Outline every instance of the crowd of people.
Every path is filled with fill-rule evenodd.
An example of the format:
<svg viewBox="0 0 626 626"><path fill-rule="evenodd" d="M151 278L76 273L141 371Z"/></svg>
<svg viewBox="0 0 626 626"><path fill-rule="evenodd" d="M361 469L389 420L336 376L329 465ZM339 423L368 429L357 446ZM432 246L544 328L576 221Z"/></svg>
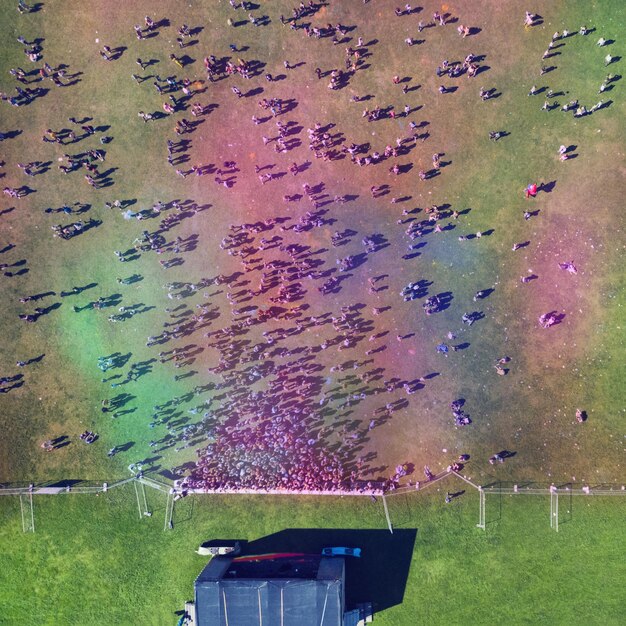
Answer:
<svg viewBox="0 0 626 626"><path fill-rule="evenodd" d="M147 428L163 430L149 444L154 453L195 449L198 460L171 468L187 488L215 491L270 490L297 492L370 492L397 487L407 473L403 464L381 482L381 470L372 466L376 453L366 452L372 432L410 404L410 396L428 384L429 374L415 378L385 377L379 356L387 351L391 322L383 316L391 306L368 306L357 301L332 310L344 283L390 244L385 234L374 232L361 236L361 247L328 263L327 251L312 244L314 233L330 232L344 203L355 199L310 180L281 198L287 207L304 202L307 208L281 218L279 211L255 221L231 224L219 247L239 269L192 281L173 281L166 284L167 320L146 342L147 348L171 347L158 353L160 364L170 363L177 371L173 380L182 382L198 373L190 369L202 353L218 356L210 370L211 381L155 406ZM300 137L304 126L286 117L300 105L296 98L285 97L276 75L266 73L264 61L207 53L202 76L132 76L138 90L154 86L155 112L137 112L147 126L167 117L176 137L167 139L167 164L182 178L211 175L219 187L234 189L245 167L234 160L181 168L195 156L194 137L217 106L200 101L208 83L216 94L223 80L230 87L219 92L234 107L264 91L249 131L261 126L259 153L291 161L283 173L276 164L256 165L255 174L262 186L316 175L309 154L320 164L344 159L358 168L376 168L383 162L394 180L414 167L397 159L418 156L418 149L430 136L425 124L409 119L416 107L377 106L362 113L367 125L387 119L406 118L403 136L374 145L349 141L333 121L311 121L306 142ZM120 263L158 256L164 272L181 264L196 248L198 236L175 235L182 224L198 225L208 207L193 200L172 199L135 212L124 200L106 202L127 220L135 219L159 224L144 230L128 249L113 252ZM280 15L280 22L302 36L346 47L345 66L315 71L316 79L331 78L328 87L344 98L342 90L370 66L376 42L352 36L358 25L316 23L325 3L312 0L295 7L291 16ZM408 246L404 259L414 258L430 239L455 228L465 212L446 204L403 210L398 219ZM87 170L84 178L96 191L112 185L111 173L100 171L107 154L102 147L91 147L75 154L63 154L59 167L64 174ZM425 316L437 315L453 305L452 291L431 292L432 281L422 279L410 282L399 294L404 303L420 299ZM98 363L112 389L132 383L149 373L157 359L131 364L126 379L115 373L129 361L118 353L101 357ZM111 140L90 121L71 119L72 129L57 131L47 129L41 140L63 146L100 137L101 145ZM483 57L469 52L462 62L444 60L430 70L449 82L484 74ZM119 307L107 320L121 324L151 308L143 304L118 306L122 300L112 296L73 306L75 312ZM102 223L94 218L51 226L55 236L68 240ZM415 185L423 185L450 164L443 152L430 150L432 164L415 175ZM415 35L432 28L435 34L447 25L458 23L456 15L436 12L427 23L415 21ZM236 15L257 28L269 24L270 17L253 14L248 3L230 2ZM130 26L140 44L169 23L145 17L145 25ZM468 426L473 422L460 399L450 403L456 428ZM114 418L122 417L128 396L120 393L101 407ZM358 232L347 229L330 233L333 250L352 243ZM462 332L485 317L483 311L466 311L457 315ZM374 296L388 288L388 274L369 278L368 293ZM194 29L184 24L177 30L180 49L191 47ZM186 57L169 53L162 62L188 73ZM126 56L106 45L99 53L103 60L123 63ZM392 193L394 183L371 186L371 198L379 200ZM559 323L563 315L554 310L538 318L543 329ZM31 96L18 86L15 95L2 97L11 104L27 104ZM19 166L28 176L40 175L41 161ZM478 284L474 303L489 297L494 290ZM407 6L394 14L406 20L421 10ZM120 287L143 280L141 274L116 279ZM32 73L17 68L11 73L19 83L29 79ZM44 64L41 76L64 77L61 71ZM0 391L10 391L20 380L5 376ZM457 33L471 42L472 28L459 23ZM44 309L37 308L20 318L35 323ZM15 200L23 196L20 188L5 187L4 192ZM396 329L399 343L413 336L411 329ZM532 183L525 191L529 201L543 189ZM480 100L489 100L497 90L480 88ZM459 241L477 240L488 232L458 236ZM572 275L578 273L573 261L560 266ZM503 129L488 133L494 141L507 136ZM136 62L144 72L154 63L140 58ZM287 74L303 65L283 61ZM448 357L449 346L441 342L435 350ZM439 87L441 95L456 91L452 84ZM538 18L527 13L525 25L532 28ZM329 303L320 313L312 297ZM365 419L358 414L364 406L374 407ZM231 43L230 50L237 53L249 47ZM390 197L392 207L411 198ZM63 213L81 212L68 202ZM559 157L572 153L569 147L561 146ZM219 297L223 292L230 308L228 313ZM573 33L562 33L555 41L563 42ZM402 94L407 97L411 89L403 83ZM98 437L87 430L89 444ZM452 351L466 347L461 341ZM489 463L502 460L495 454ZM616 77L605 79L604 88Z"/></svg>

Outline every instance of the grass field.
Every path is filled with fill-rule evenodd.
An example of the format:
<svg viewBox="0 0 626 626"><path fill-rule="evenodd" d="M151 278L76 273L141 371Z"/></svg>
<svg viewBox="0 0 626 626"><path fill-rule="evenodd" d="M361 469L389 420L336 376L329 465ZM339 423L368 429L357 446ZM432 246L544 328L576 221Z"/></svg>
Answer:
<svg viewBox="0 0 626 626"><path fill-rule="evenodd" d="M206 342L204 333L230 327L248 305L267 309L279 292L276 286L249 299L238 290L259 289L261 271L251 271L227 285L206 287L191 295L164 285L242 272L242 260L219 247L230 226L281 217L291 226L315 209L311 201L284 203L283 195L303 193L303 184L324 186L318 195L325 222L299 233L275 228L254 238L255 257L281 258L276 250L258 250L261 236L308 247L324 278L302 279L302 299L281 306L307 305L298 322L272 321L251 328L228 356L240 376L267 365L273 372L249 385L288 412L293 401L315 416L308 431L344 465L362 478L389 478L398 464L438 471L462 454L472 455L464 472L478 483L493 480L623 484L624 480L624 271L623 202L625 183L623 82L625 15L618 3L567 1L520 7L516 2L426 3L420 12L396 18L392 2L333 1L303 21L318 27L340 23L353 28L339 46L279 23L293 8L288 2L262 3L252 14L269 16L270 24L255 27L225 2L147 3L138 0L115 7L45 2L37 12L21 15L10 5L0 26L0 91L14 97L17 83L7 70L22 67L30 88L47 91L23 107L0 102L3 186L33 190L19 200L3 195L0 205L1 314L4 332L0 356L1 394L0 482L122 478L136 461L156 475L193 460L216 424L241 411L234 388L197 393L151 430L157 408L205 384L224 382L212 369L227 352ZM10 560L0 593L1 623L170 624L202 565L191 551L200 540L216 536L256 538L288 528L385 528L379 509L350 501L217 499L195 504L192 519L163 535L158 520L135 522L129 494L42 504L35 536L20 536L17 503L2 497L1 547ZM625 577L613 550L624 539L622 499L580 501L559 535L549 533L547 502L507 501L484 535L475 530L473 493L444 508L441 495L392 506L401 528L418 528L403 602L377 615L381 623L619 623L619 584ZM341 146L369 143L369 154L404 138L407 153L361 168L342 155L324 161L308 149L307 128L326 124ZM142 251L135 260L120 264L113 251L127 251L144 230L156 232L163 217L175 214L172 201L200 206L165 233L167 252ZM176 321L165 309L181 305L185 316L203 302L212 306L216 317L187 337L150 347L145 341ZM174 114L144 123L136 114L160 112L167 97L154 90L155 75L202 82ZM253 124L260 98L293 99L294 108L275 119L292 125L293 150L275 153L276 120ZM259 76L207 82L202 59L210 54L263 63ZM84 181L85 170L62 174L63 156L95 149L107 150L97 190ZM314 70L344 69L345 48L363 37L363 63L342 89L328 90L329 75L319 81ZM340 350L343 330L310 322L310 317L340 317L342 306L362 304L350 347ZM96 134L64 145L40 141L46 129L76 129L67 119L90 118ZM434 71L443 60L462 61L470 52L480 58L477 77L438 78ZM442 208L441 228L412 241L405 232L435 203ZM157 352L191 344L199 350L183 368L157 361ZM94 219L98 225L66 241L52 236L51 225ZM124 200L132 211L147 211L159 200L169 209L141 223L104 204ZM147 15L171 22L140 42L132 30ZM451 294L450 306L428 317L420 306L428 295ZM67 66L62 88L34 72L45 63ZM462 397L474 423L456 428L448 404ZM190 139L181 164L168 166L166 141ZM605 106L579 119L559 109L573 99L589 109L602 98ZM407 283L427 280L426 293L408 303L398 295ZM26 59L18 38L41 39L42 59ZM230 189L213 181L226 160L238 164ZM450 13L458 22L416 31L437 10ZM269 396L270 384L284 374L294 386L293 395ZM118 352L130 355L124 364L103 373L97 359ZM398 116L367 123L361 112L392 105ZM274 344L289 354L275 356L262 331L293 330ZM559 325L542 330L536 319L550 310L565 316ZM303 348L315 367L303 385L297 378ZM188 409L208 401L214 414L206 426ZM189 46L179 50L175 32L185 22L194 32ZM417 172L430 170L434 152L443 154L438 175L421 182ZM173 126L182 118L201 122L193 132L177 137ZM32 179L16 166L33 160L48 164ZM140 312L116 324L107 320L121 305ZM488 457L502 449L516 453L503 465L489 466ZM331 294L317 291L328 275L345 278ZM541 60L554 31L573 33L557 42L550 58ZM337 273L338 262L351 254L363 262L352 270ZM523 190L531 181L547 185L533 200L524 200ZM101 402L121 397L118 417L101 412ZM87 207L80 216L48 211L79 202ZM179 451L181 428L197 428L190 447ZM59 436L69 444L47 454L39 444ZM77 437L87 428L100 434L96 444L87 447ZM525 8L541 15L541 24L523 29ZM493 364L504 355L511 357L506 376L497 376ZM208 176L176 176L194 165L214 171ZM254 166L282 176L261 185ZM361 240L373 234L383 243L368 253ZM549 88L559 106L549 112L541 108ZM98 54L104 44L120 52L108 63ZM470 327L460 320L467 311L485 315ZM19 319L37 307L45 311L33 324ZM87 306L100 297L116 304L98 311ZM575 158L558 161L559 145L570 146ZM167 58L173 53L189 57L181 70ZM352 230L341 246L333 245L333 233ZM389 193L372 198L371 186L388 185ZM198 102L208 111L194 119L189 107ZM474 35L459 37L457 24L474 27ZM558 268L570 260L578 267L575 276ZM126 286L115 280L136 274L142 279ZM601 96L597 92L609 72L615 76ZM177 257L181 263L165 270L159 262ZM585 409L589 420L577 424L575 409ZM286 170L294 160L303 170L294 177ZM435 352L439 343L450 344L448 357ZM54 292L27 304L20 297ZM480 88L500 94L482 102ZM134 60L155 60L144 72ZM105 454L112 445L123 450L111 459ZM478 290L491 290L487 298L472 300ZM388 170L395 163L408 171L395 175ZM182 239L181 253L172 252L176 236ZM490 142L489 130L508 133ZM231 87L255 94L238 98ZM544 93L527 96L533 84ZM540 76L541 65L556 68ZM607 52L616 60L604 67Z"/></svg>
<svg viewBox="0 0 626 626"><path fill-rule="evenodd" d="M268 547L285 549L285 535L297 534L299 548L320 547L315 529L325 528L324 537L350 537L364 547L363 562L348 562L348 598L375 601L375 608L392 605L374 617L377 624L619 624L622 620L622 583L626 574L618 545L623 541L624 498L574 498L572 506L563 499L559 533L550 530L548 497L509 497L487 499L487 531L476 530L477 497L473 494L444 507L443 495L390 498L390 512L397 529L393 536L386 531L382 507L368 501L299 499L296 504L282 498L214 497L183 500L177 510L175 531L162 532L163 502L147 494L155 516L138 521L133 490L111 492L104 497L39 498L36 502L36 534L21 534L15 502L3 514L2 539L5 565L0 575L4 623L13 624L28 618L32 624L174 624L174 614L192 594L193 582L206 561L192 551L209 536L254 540L278 533L278 541ZM310 529L302 537L295 529Z"/></svg>

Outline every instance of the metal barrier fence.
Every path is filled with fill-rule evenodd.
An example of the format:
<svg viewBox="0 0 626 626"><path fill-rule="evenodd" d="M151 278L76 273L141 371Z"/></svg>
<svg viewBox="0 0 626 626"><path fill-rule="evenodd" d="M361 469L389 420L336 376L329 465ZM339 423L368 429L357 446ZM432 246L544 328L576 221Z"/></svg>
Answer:
<svg viewBox="0 0 626 626"><path fill-rule="evenodd" d="M145 491L145 486L151 487L167 494L168 499L166 509L166 527L172 527L173 509L173 503L176 491L171 485L146 477L139 473L128 478L110 482L103 482L76 480L49 481L42 483L22 483L0 484L0 496L18 496L20 501L20 509L23 532L35 532L34 496L51 495L92 494L104 493L130 483L134 485L140 517L151 516L148 506Z"/></svg>
<svg viewBox="0 0 626 626"><path fill-rule="evenodd" d="M111 482L102 482L75 480L50 481L42 483L22 483L0 484L0 496L19 496L23 532L35 532L34 496L49 495L90 494L106 493L111 490L130 483L134 486L140 520L144 517L151 517L153 513L149 510L145 490L146 486L167 494L165 513L164 531L173 528L174 505L177 500L187 495L287 495L340 496L383 497L384 510L389 530L393 532L382 484L378 485L362 482L371 486L351 490L286 490L220 489L182 488L146 476L140 471L136 473L130 468L133 473L131 477Z"/></svg>
<svg viewBox="0 0 626 626"><path fill-rule="evenodd" d="M514 483L509 487L503 486L503 482L496 482L486 485L478 485L456 471L448 469L444 472L433 476L430 480L410 486L404 486L387 493L387 496L419 492L450 476L455 476L478 491L479 495L479 520L476 527L486 530L486 494L529 495L550 496L550 527L559 532L559 496L565 496L569 497L576 496L626 496L626 485L610 485L602 484L595 486L584 484L563 483L559 485L551 484L541 488L535 483Z"/></svg>
<svg viewBox="0 0 626 626"><path fill-rule="evenodd" d="M140 471L128 478L110 482L102 482L75 480L50 481L42 483L22 483L0 484L0 496L19 496L23 532L35 532L35 522L33 497L43 495L93 494L104 493L130 483L134 486L140 519L151 516L145 491L146 486L166 494L167 498L165 513L164 530L173 529L174 503L185 495L263 495L366 496L376 500L381 497L387 525L392 534L393 529L386 498L402 494L419 493L453 475L479 492L479 515L478 528L486 530L486 494L529 495L550 496L550 527L559 532L559 496L626 496L626 486L606 485L576 485L569 483L540 487L535 483L522 483L505 486L500 482L483 485L478 485L456 471L448 469L438 474L433 474L428 481L405 485L391 490L384 491L381 484L375 484L367 489L332 491L318 490L297 491L285 490L220 489L182 488L146 476Z"/></svg>

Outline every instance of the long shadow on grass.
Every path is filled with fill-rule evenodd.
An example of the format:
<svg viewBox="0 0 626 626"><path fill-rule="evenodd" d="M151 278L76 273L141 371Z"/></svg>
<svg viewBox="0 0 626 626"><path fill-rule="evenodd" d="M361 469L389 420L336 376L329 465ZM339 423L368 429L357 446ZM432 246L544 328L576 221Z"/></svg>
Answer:
<svg viewBox="0 0 626 626"><path fill-rule="evenodd" d="M359 558L346 558L346 605L348 609L360 603L371 602L375 611L381 611L402 603L414 547L417 529L395 529L392 535L386 530L320 529L287 529L250 542L243 546L243 554L258 554L278 552L303 552L309 554L321 554L322 549L328 547L360 547L363 555Z"/></svg>

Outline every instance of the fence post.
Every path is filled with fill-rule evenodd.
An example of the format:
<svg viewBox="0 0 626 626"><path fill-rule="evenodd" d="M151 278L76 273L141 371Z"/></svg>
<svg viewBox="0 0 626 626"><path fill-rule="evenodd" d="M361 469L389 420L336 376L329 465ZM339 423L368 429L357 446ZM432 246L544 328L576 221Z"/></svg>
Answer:
<svg viewBox="0 0 626 626"><path fill-rule="evenodd" d="M551 484L550 489L550 527L555 529L556 532L558 532L559 517L558 508L558 494L557 487Z"/></svg>
<svg viewBox="0 0 626 626"><path fill-rule="evenodd" d="M382 497L383 505L386 518L389 530L392 535L393 533L393 529L389 514L388 508L385 495L383 493Z"/></svg>
<svg viewBox="0 0 626 626"><path fill-rule="evenodd" d="M168 529L173 529L173 514L175 501L173 492L169 490L167 497L165 515L164 531Z"/></svg>
<svg viewBox="0 0 626 626"><path fill-rule="evenodd" d="M142 519L142 509L139 491L138 485L138 481L134 480L133 482L136 495L137 502L139 515L139 518Z"/></svg>
<svg viewBox="0 0 626 626"><path fill-rule="evenodd" d="M32 490L27 494L19 494L23 531L24 532L35 532L34 513L34 507ZM24 496L26 500L24 503Z"/></svg>
<svg viewBox="0 0 626 626"><path fill-rule="evenodd" d="M556 486L550 496L554 498L554 512L553 510L554 518L554 528L557 533L559 529L559 503L558 501L559 495L556 488Z"/></svg>
<svg viewBox="0 0 626 626"><path fill-rule="evenodd" d="M485 513L486 511L486 502L485 493L481 485L478 487L479 493L479 522L476 526L484 530L486 529Z"/></svg>

